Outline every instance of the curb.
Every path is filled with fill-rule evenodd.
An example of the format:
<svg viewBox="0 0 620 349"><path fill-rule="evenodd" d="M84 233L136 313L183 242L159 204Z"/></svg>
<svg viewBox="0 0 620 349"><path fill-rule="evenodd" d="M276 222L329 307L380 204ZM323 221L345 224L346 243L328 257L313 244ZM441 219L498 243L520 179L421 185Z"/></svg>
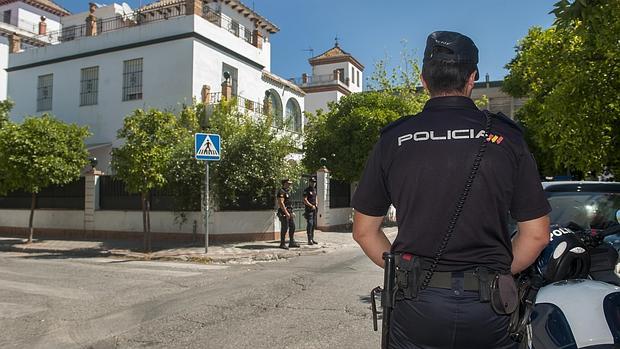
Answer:
<svg viewBox="0 0 620 349"><path fill-rule="evenodd" d="M92 249L87 248L81 249L74 249L70 250L62 249L46 248L30 247L8 246L4 246L0 245L0 251L7 252L34 253L45 253L58 254L60 253L73 256L91 256L89 257L97 256L106 257L111 255L110 251L106 250Z"/></svg>

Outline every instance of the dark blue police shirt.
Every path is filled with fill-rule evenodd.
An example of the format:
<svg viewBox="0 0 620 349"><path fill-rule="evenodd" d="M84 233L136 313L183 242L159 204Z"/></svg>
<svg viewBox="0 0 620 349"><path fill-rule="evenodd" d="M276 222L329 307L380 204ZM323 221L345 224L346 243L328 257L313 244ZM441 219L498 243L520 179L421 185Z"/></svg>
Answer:
<svg viewBox="0 0 620 349"><path fill-rule="evenodd" d="M391 203L396 207L399 233L391 248L395 252L408 252L431 261L439 246L470 173L474 158L485 135L486 118L470 98L458 96L430 98L421 113L403 118L387 126L383 131L370 156L353 200L353 207L361 213L372 216L384 216ZM478 173L456 228L438 265L439 271L459 271L482 265L497 270L509 270L513 256L508 224L509 214L518 221L526 221L544 216L551 210L542 189L536 164L525 142L520 128L506 116L493 116L488 145Z"/></svg>

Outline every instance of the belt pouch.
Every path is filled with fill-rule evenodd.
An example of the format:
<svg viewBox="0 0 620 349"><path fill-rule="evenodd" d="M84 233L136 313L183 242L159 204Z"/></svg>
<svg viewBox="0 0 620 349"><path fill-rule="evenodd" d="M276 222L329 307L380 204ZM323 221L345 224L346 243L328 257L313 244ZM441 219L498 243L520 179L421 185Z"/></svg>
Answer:
<svg viewBox="0 0 620 349"><path fill-rule="evenodd" d="M511 314L517 310L519 303L519 299L517 287L514 279L511 274L496 274L491 285L491 291L490 295L492 308L498 315L506 315Z"/></svg>
<svg viewBox="0 0 620 349"><path fill-rule="evenodd" d="M420 259L410 254L402 254L398 259L396 265L396 281L397 289L402 292L405 299L415 299L417 296L421 272L421 268Z"/></svg>

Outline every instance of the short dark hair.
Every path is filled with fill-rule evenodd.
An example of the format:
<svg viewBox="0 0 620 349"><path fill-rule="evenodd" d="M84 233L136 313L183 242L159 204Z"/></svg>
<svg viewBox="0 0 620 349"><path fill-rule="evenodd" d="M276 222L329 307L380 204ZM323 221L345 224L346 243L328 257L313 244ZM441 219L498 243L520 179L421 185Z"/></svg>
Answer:
<svg viewBox="0 0 620 349"><path fill-rule="evenodd" d="M471 74L477 69L477 65L473 63L457 63L454 61L448 61L436 59L432 59L423 63L422 75L427 85L427 87L431 95L436 95L446 93L463 93L467 82ZM433 47L433 53L452 53L452 51L444 47Z"/></svg>

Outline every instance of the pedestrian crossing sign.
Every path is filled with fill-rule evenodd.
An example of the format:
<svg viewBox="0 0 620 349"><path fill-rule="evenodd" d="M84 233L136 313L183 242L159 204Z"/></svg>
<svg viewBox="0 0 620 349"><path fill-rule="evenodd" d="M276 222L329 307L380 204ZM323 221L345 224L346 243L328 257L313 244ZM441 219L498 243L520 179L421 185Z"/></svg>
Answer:
<svg viewBox="0 0 620 349"><path fill-rule="evenodd" d="M220 135L215 134L195 133L195 158L198 160L216 161L220 160L221 143L220 142Z"/></svg>

